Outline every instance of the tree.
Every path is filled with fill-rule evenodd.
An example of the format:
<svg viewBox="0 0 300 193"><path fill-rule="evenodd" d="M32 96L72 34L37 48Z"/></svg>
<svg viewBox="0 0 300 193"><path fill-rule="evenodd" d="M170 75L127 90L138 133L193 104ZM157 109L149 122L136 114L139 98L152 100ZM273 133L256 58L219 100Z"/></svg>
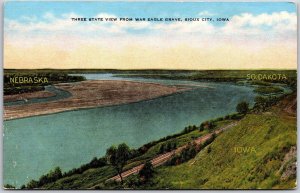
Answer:
<svg viewBox="0 0 300 193"><path fill-rule="evenodd" d="M153 173L154 171L152 163L149 161L147 161L144 165L142 169L140 170L139 175L140 177L144 178L145 181L148 181L152 176L153 178Z"/></svg>
<svg viewBox="0 0 300 193"><path fill-rule="evenodd" d="M9 184L5 184L4 187L6 189L15 189L15 186Z"/></svg>
<svg viewBox="0 0 300 193"><path fill-rule="evenodd" d="M208 131L212 131L216 126L217 125L213 122L215 121L206 121L202 123L201 124L199 130L199 131L203 131L205 129L210 130Z"/></svg>
<svg viewBox="0 0 300 193"><path fill-rule="evenodd" d="M62 172L60 168L61 167L56 167L54 170L53 175L52 175L54 179L58 179L62 177Z"/></svg>
<svg viewBox="0 0 300 193"><path fill-rule="evenodd" d="M121 174L122 174L124 166L125 166L130 156L130 150L128 146L124 143L121 144L117 146L119 147L111 146L108 150L107 148L106 156L107 160L116 170L121 179L121 183L123 184L123 179Z"/></svg>
<svg viewBox="0 0 300 193"><path fill-rule="evenodd" d="M243 114L245 115L249 110L249 104L248 103L243 101L244 102L240 102L237 106L236 109L238 113Z"/></svg>
<svg viewBox="0 0 300 193"><path fill-rule="evenodd" d="M60 168L58 167L57 166L54 170L50 170L48 174L44 175L41 176L38 181L38 185L39 187L44 185L45 184L53 182L59 179L63 176Z"/></svg>
<svg viewBox="0 0 300 193"><path fill-rule="evenodd" d="M159 153L164 153L165 151L165 144L163 144L160 146Z"/></svg>
<svg viewBox="0 0 300 193"><path fill-rule="evenodd" d="M38 188L38 182L34 180L32 180L27 184L26 188L29 189L34 189Z"/></svg>
<svg viewBox="0 0 300 193"><path fill-rule="evenodd" d="M268 101L266 97L258 96L255 98L255 106L254 104L255 109L259 111L263 111L266 110L266 109L268 105L268 103L267 105Z"/></svg>

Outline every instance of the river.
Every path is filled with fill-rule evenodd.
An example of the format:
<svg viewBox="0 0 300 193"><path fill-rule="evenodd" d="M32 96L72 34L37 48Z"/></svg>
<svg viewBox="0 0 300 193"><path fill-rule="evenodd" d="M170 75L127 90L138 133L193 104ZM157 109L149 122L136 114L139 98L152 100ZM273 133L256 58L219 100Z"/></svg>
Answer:
<svg viewBox="0 0 300 193"><path fill-rule="evenodd" d="M37 179L42 175L58 165L64 172L88 162L94 157L100 157L104 155L107 148L114 144L125 142L132 148L136 148L148 142L159 139L165 136L180 132L186 126L194 124L198 126L201 122L235 112L236 105L241 101L247 101L253 104L255 95L252 87L240 86L229 83L202 82L174 80L166 80L135 78L129 78L115 77L111 74L85 74L87 79L132 80L150 82L156 82L171 85L178 84L193 87L191 90L151 100L128 104L64 112L55 114L4 121L4 184L8 183L18 187L26 183L32 179Z"/></svg>

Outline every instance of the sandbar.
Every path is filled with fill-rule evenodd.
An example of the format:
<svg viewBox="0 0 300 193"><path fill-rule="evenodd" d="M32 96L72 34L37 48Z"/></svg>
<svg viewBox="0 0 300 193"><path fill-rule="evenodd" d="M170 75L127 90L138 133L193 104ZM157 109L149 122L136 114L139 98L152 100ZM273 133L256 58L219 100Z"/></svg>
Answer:
<svg viewBox="0 0 300 193"><path fill-rule="evenodd" d="M181 86L176 86L164 85L156 83L147 83L130 81L116 80L89 80L75 83L63 83L55 84L54 86L59 89L65 90L71 93L71 97L54 101L48 102L35 103L9 106L4 106L4 120L8 120L21 118L42 115L50 114L73 110L89 108L100 107L124 104L148 100L192 89ZM43 94L31 94L29 96L39 96ZM11 96L10 98L21 98L17 96Z"/></svg>

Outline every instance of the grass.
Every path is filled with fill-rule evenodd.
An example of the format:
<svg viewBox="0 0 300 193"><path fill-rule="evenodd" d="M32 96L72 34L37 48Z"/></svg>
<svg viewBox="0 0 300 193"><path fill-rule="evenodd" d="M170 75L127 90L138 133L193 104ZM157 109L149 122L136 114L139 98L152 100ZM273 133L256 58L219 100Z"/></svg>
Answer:
<svg viewBox="0 0 300 193"><path fill-rule="evenodd" d="M225 132L217 138L212 144L202 151L193 159L186 163L175 166L161 166L156 171L151 188L156 189L232 189L290 189L295 188L295 177L286 181L281 181L279 172L284 156L291 147L296 145L296 118L288 116L277 107L273 107L270 111L262 114L249 114L236 126ZM252 147L255 151L244 153L236 153L234 147ZM210 146L211 152L206 151Z"/></svg>
<svg viewBox="0 0 300 193"><path fill-rule="evenodd" d="M43 189L87 189L96 185L100 183L102 183L110 177L117 175L117 173L113 167L111 166L105 166L103 167L90 169L86 171L81 174L77 174L57 180L56 182L47 184L40 188Z"/></svg>

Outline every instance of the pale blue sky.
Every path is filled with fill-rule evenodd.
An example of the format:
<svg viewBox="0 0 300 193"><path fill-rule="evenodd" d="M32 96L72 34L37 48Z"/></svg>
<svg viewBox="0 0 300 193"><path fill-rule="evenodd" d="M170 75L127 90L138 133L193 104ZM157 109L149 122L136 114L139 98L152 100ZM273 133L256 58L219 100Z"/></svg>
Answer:
<svg viewBox="0 0 300 193"><path fill-rule="evenodd" d="M265 13L269 14L275 12L287 11L288 12L296 12L296 8L294 4L289 2L255 3L253 2L249 3L245 2L241 3L229 2L217 2L213 3L195 2L184 3L176 2L24 2L20 1L16 2L12 1L5 3L5 18L7 19L22 20L22 16L29 17L36 17L42 20L45 13L51 13L55 16L58 17L63 14L72 12L85 17L92 17L102 12L119 16L120 17L199 17L198 13L205 11L214 14L214 17L231 17L234 15L238 15L242 13L251 13L254 15ZM220 23L215 23L215 25L222 24Z"/></svg>
<svg viewBox="0 0 300 193"><path fill-rule="evenodd" d="M246 2L241 3L231 2L146 2L38 2L11 1L5 3L4 35L6 60L5 66L9 68L46 68L50 66L54 68L78 68L84 65L91 68L149 68L158 68L195 69L211 68L215 69L263 68L294 68L296 63L297 37L297 17L295 4L287 2L266 2L262 3ZM111 17L152 18L195 18L212 17L214 21L210 22L205 21L183 22L154 22L150 21L138 22L124 22L119 20L115 22L82 22L72 21L71 17L98 17L107 18ZM226 22L216 21L220 17L230 19Z"/></svg>

